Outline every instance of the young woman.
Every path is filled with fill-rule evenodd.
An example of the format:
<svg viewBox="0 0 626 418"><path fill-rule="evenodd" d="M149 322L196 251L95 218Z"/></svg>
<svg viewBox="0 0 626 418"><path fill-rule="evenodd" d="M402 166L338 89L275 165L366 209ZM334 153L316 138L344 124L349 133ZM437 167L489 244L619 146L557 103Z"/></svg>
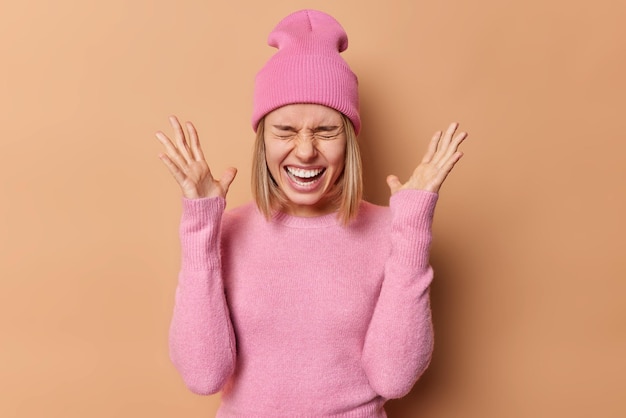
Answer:
<svg viewBox="0 0 626 418"><path fill-rule="evenodd" d="M218 179L213 176L204 158L196 130L189 121L183 128L175 116L170 118L175 136L156 133L165 150L161 158L183 191L183 212L180 229L182 261L170 334L170 356L189 388L199 394L223 393L218 417L386 417L383 406L387 399L405 396L429 364L434 343L428 290L433 276L429 261L432 220L439 188L462 154L457 149L467 134L457 132L457 124L435 134L421 163L404 184L395 175L387 178L391 193L389 208L362 201L361 167L357 139L361 124L358 109L357 79L340 55L347 46L347 36L339 23L323 12L304 10L289 15L279 23L269 37L269 44L279 49L257 75L252 125L257 134L253 164L253 202L225 213L225 197L237 171L231 167Z"/></svg>

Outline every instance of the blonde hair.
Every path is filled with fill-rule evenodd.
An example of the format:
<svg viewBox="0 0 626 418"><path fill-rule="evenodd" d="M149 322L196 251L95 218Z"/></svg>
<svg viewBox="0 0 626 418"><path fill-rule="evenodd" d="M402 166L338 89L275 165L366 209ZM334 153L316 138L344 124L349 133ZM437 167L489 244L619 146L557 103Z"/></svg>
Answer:
<svg viewBox="0 0 626 418"><path fill-rule="evenodd" d="M337 216L344 226L356 217L363 194L362 173L362 166L359 148L352 123L346 116L342 114L343 129L346 136L346 144L344 168L333 189L331 196L337 208ZM269 220L275 211L287 205L288 201L272 177L267 166L265 150L264 131L265 124L263 117L260 121L257 129L252 166L252 191L253 197L261 213Z"/></svg>

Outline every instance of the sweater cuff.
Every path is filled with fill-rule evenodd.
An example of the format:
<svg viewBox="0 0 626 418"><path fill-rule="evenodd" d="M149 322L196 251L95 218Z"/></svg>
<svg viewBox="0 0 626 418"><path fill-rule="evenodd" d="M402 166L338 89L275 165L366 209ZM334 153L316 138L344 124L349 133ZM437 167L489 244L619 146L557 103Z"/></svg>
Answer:
<svg viewBox="0 0 626 418"><path fill-rule="evenodd" d="M431 242L433 217L438 197L437 193L421 190L400 190L390 198L390 207L392 215L392 228L393 256L403 264L424 267L429 266L430 246Z"/></svg>
<svg viewBox="0 0 626 418"><path fill-rule="evenodd" d="M181 244L181 269L187 271L209 270L213 267L219 267L220 261L219 252L220 227L222 215L225 209L225 200L220 197L211 198L191 199L183 198L182 214L179 232Z"/></svg>

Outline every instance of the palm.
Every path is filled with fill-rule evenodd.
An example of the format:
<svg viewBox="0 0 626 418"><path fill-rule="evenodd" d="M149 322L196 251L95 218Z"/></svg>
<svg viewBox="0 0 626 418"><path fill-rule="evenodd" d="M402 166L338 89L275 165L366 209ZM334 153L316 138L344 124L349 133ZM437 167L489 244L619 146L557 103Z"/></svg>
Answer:
<svg viewBox="0 0 626 418"><path fill-rule="evenodd" d="M192 199L210 197L225 197L229 187L235 176L237 169L231 168L227 169L221 179L215 179L212 174L203 154L195 127L188 121L186 125L189 140L187 139L177 118L172 116L170 122L175 132L175 141L170 140L165 134L159 131L156 135L165 148L165 152L159 156L181 188L184 197Z"/></svg>
<svg viewBox="0 0 626 418"><path fill-rule="evenodd" d="M192 195L196 192L199 196L210 192L212 184L214 180L210 174L210 171L208 165L205 161L194 161L188 164L184 172L185 176L182 182L181 187L185 195Z"/></svg>
<svg viewBox="0 0 626 418"><path fill-rule="evenodd" d="M392 175L387 178L388 184L393 194L400 190L407 189L418 189L438 193L441 186L454 166L463 155L463 152L458 151L458 147L467 136L466 132L462 132L454 136L458 124L454 123L449 126L443 137L441 132L437 132L432 138L427 151L421 162L406 183L402 184L396 176Z"/></svg>

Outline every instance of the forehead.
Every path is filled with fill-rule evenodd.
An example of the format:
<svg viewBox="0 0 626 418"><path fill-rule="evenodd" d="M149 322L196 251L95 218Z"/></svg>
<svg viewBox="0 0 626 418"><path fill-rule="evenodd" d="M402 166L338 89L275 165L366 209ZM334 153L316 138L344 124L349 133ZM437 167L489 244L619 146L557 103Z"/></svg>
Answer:
<svg viewBox="0 0 626 418"><path fill-rule="evenodd" d="M340 126L342 122L341 114L337 111L331 108L322 105L314 104L291 104L279 108L269 113L265 118L266 122L270 125L279 125L297 127L334 126Z"/></svg>

